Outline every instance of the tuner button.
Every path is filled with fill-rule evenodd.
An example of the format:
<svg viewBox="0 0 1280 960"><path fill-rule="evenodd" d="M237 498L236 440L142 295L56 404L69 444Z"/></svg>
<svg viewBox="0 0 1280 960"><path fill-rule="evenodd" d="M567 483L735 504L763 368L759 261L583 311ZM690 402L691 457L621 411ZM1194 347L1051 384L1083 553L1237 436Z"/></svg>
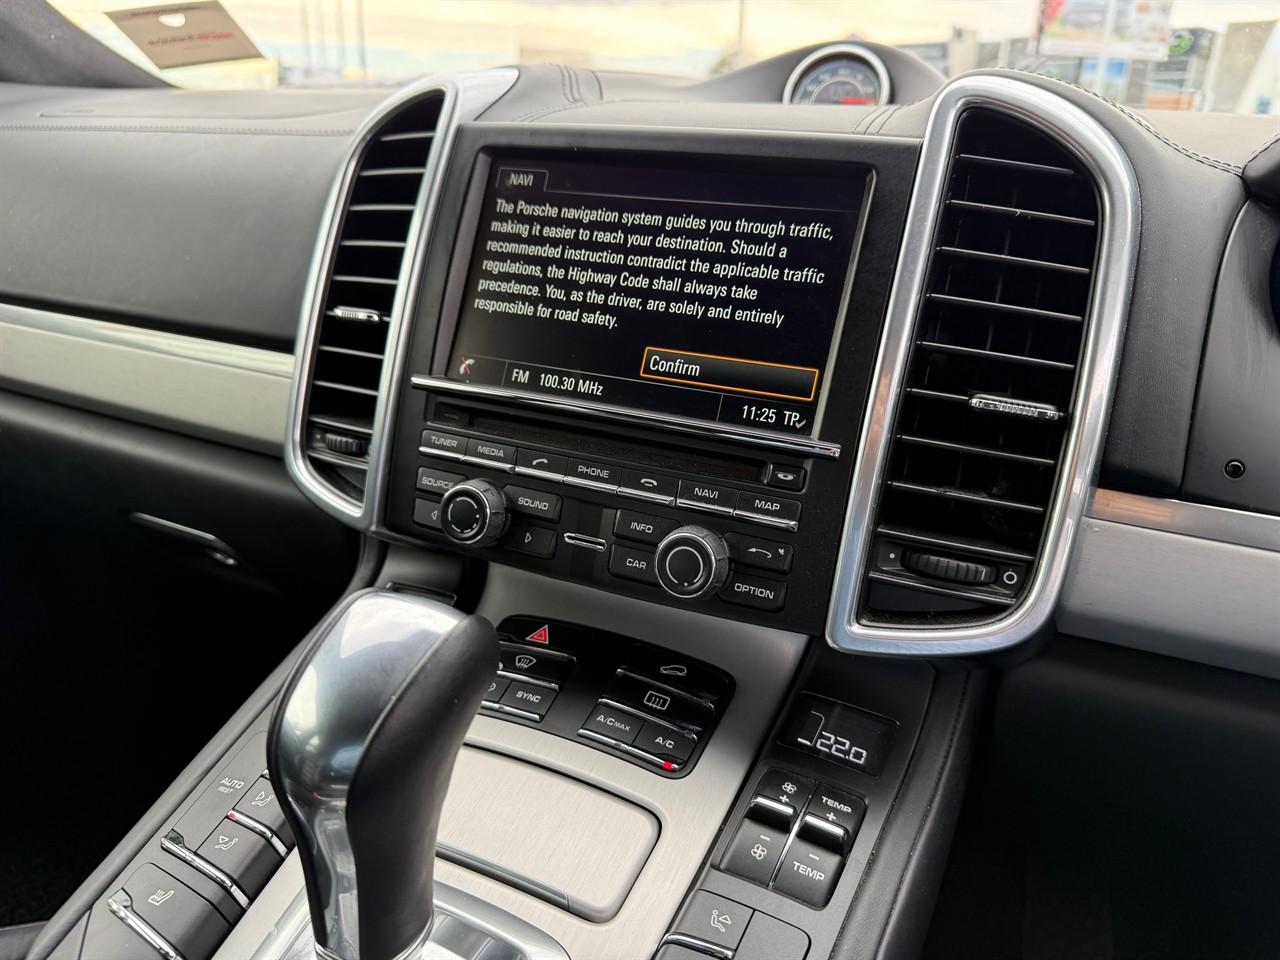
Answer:
<svg viewBox="0 0 1280 960"><path fill-rule="evenodd" d="M496 543L506 531L510 521L506 496L493 484L484 480L472 480L452 486L442 497L439 516L444 533L456 543L477 547L489 546Z"/></svg>
<svg viewBox="0 0 1280 960"><path fill-rule="evenodd" d="M658 545L655 556L655 569L660 584L670 595L689 600L702 598L717 591L726 580L729 567L727 546L721 536L703 527L690 525L681 527L666 536Z"/></svg>

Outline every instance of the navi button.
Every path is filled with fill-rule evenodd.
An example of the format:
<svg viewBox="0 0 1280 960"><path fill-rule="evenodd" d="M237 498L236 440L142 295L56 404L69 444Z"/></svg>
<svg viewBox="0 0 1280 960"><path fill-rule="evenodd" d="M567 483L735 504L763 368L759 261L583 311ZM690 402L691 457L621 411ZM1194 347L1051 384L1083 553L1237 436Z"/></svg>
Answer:
<svg viewBox="0 0 1280 960"><path fill-rule="evenodd" d="M700 481L680 480L677 505L717 513L732 514L740 492L733 488L712 485Z"/></svg>

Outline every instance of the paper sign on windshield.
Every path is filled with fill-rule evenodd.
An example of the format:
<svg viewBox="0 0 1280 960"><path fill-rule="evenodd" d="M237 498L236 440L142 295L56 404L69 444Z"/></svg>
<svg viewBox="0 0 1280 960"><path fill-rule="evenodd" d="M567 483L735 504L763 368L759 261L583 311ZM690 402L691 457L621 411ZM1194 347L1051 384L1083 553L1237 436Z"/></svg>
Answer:
<svg viewBox="0 0 1280 960"><path fill-rule="evenodd" d="M106 13L122 32L160 69L256 58L263 56L244 31L217 0L197 0L197 2L177 3L113 11Z"/></svg>

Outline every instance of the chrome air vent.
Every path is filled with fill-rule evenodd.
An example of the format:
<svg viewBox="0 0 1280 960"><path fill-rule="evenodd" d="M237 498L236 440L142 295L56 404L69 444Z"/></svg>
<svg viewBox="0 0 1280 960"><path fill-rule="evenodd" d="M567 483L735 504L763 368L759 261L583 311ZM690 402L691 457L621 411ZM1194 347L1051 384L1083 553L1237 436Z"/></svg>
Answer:
<svg viewBox="0 0 1280 960"><path fill-rule="evenodd" d="M312 470L333 490L358 508L364 493L391 325L405 280L405 266L445 98L445 92L436 89L405 104L386 116L364 141L347 179L323 287L317 299L319 314L305 395L303 453Z"/></svg>
<svg viewBox="0 0 1280 960"><path fill-rule="evenodd" d="M834 645L881 652L958 653L1000 647L1024 638L1044 624L1051 611L1097 455L1106 409L1132 269L1134 218L1131 169L1110 138L1083 112L1042 89L1002 77L962 79L945 90L931 120L908 227L909 236L885 334L875 396L858 465L830 630Z"/></svg>
<svg viewBox="0 0 1280 960"><path fill-rule="evenodd" d="M1065 430L1076 397L1077 375L1097 251L1098 201L1092 179L1067 149L1020 119L974 107L960 116L948 184L889 451L862 598L862 618L876 622L970 623L998 616L1019 601L1035 567L1060 468Z"/></svg>

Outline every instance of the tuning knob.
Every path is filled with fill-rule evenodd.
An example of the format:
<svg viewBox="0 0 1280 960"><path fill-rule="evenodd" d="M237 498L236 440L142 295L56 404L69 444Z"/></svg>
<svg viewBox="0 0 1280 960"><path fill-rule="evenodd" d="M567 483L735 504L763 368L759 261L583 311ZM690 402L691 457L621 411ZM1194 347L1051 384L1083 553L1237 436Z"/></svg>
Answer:
<svg viewBox="0 0 1280 960"><path fill-rule="evenodd" d="M443 495L440 510L440 520L444 533L456 543L476 547L490 546L498 541L508 528L510 519L506 497L498 487L486 480L473 480L453 486Z"/></svg>
<svg viewBox="0 0 1280 960"><path fill-rule="evenodd" d="M728 574L728 549L722 537L710 530L696 525L679 527L663 539L657 547L655 558L656 574L661 585L670 595L691 601L712 594L722 586Z"/></svg>

